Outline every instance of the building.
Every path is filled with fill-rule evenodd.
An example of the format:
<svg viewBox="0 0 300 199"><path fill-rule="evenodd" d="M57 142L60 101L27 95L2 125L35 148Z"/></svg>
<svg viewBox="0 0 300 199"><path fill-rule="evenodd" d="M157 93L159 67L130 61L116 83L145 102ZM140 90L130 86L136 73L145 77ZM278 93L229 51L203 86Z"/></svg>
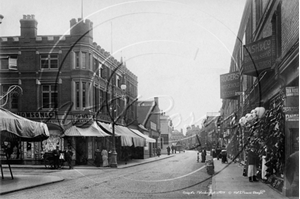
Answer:
<svg viewBox="0 0 300 199"><path fill-rule="evenodd" d="M189 126L186 129L185 147L188 149L195 148L195 147L200 145L200 144L202 145L203 143L199 143L200 139L199 138L201 137L199 137L201 129L197 124L197 126L193 125ZM198 139L197 137L198 135Z"/></svg>
<svg viewBox="0 0 300 199"><path fill-rule="evenodd" d="M95 120L102 122L111 123L112 110L115 116L121 115L126 105L131 104L124 115L116 123L121 124L129 123L136 120L136 103L131 103L137 98L137 77L128 69L124 63L118 61L96 43L93 39L93 24L90 20L70 19L70 34L62 35L38 35L38 22L33 15L24 15L20 21L21 27L20 36L13 36L1 37L0 94L9 93L5 108L31 120L46 122L50 131L50 138L42 143L32 142L13 143L21 154L20 159L27 162L41 160L41 152L50 151L58 145L62 151L65 146L71 146L75 152L74 158L77 164L86 164L94 159L94 149L104 147L111 148L111 138L79 137L62 137L65 130L72 126L83 127L88 126ZM15 84L22 89L23 93L8 90ZM126 85L126 91L122 90L122 85Z"/></svg>
<svg viewBox="0 0 300 199"><path fill-rule="evenodd" d="M156 148L159 147L158 142L160 139L161 135L161 131L160 126L161 128L160 120L161 112L159 108L159 102L158 97L154 97L154 100L140 101L138 101L137 106L137 119L140 132L141 131L148 136L157 141L154 143L152 143L148 142L146 147L144 147L144 158L151 157L155 157L156 155Z"/></svg>
<svg viewBox="0 0 300 199"><path fill-rule="evenodd" d="M170 137L173 130L172 121L168 115L165 115L165 113L162 113L160 116L160 126L161 134L160 139L158 144L161 149L162 154L167 154L167 147L170 146Z"/></svg>
<svg viewBox="0 0 300 199"><path fill-rule="evenodd" d="M172 146L175 146L177 151L180 151L185 149L187 147L185 146L186 142L185 135L183 133L183 129L180 130L182 131L179 131L175 129L172 133L170 138L170 142Z"/></svg>
<svg viewBox="0 0 300 199"><path fill-rule="evenodd" d="M289 172L286 166L287 158L293 153L300 150L296 139L299 137L299 0L247 0L244 11L232 56L232 60L228 73L221 76L221 96L223 103L221 110L221 123L222 133L228 137L231 156L239 159L241 163L247 163L247 146L255 146L260 158L265 151L266 157L267 175L264 176L268 184L287 196L291 196L295 190L287 180L286 174ZM261 112L258 110L266 110Z"/></svg>

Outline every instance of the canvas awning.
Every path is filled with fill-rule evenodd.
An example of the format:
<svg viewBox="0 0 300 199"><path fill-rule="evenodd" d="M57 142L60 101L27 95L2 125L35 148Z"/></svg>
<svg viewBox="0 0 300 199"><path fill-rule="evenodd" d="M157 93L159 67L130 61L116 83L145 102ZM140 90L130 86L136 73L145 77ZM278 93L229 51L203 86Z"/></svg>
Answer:
<svg viewBox="0 0 300 199"><path fill-rule="evenodd" d="M5 109L1 108L0 109L0 126L1 140L7 140L9 141L14 139L18 139L22 141L41 141L47 139L49 136L49 131L47 126L45 123L32 121L28 119L15 114Z"/></svg>
<svg viewBox="0 0 300 199"><path fill-rule="evenodd" d="M81 128L74 126L71 127L64 132L64 136L71 136L78 137L76 136L91 137L103 137L110 136L110 135L104 132L98 125L96 121L94 121L91 126L90 126L87 128Z"/></svg>
<svg viewBox="0 0 300 199"><path fill-rule="evenodd" d="M148 137L150 136L145 135L139 131L137 131L139 130L128 128L136 134L146 139L146 142L155 143L156 143L156 140L152 138Z"/></svg>
<svg viewBox="0 0 300 199"><path fill-rule="evenodd" d="M121 126L119 125L115 125L115 136L120 136L121 138L121 146L130 146L134 145L136 148L137 146L144 147L145 145L145 140L144 138L137 135L131 131L126 127ZM100 122L100 126L110 133L112 133L111 125L109 124L104 123Z"/></svg>

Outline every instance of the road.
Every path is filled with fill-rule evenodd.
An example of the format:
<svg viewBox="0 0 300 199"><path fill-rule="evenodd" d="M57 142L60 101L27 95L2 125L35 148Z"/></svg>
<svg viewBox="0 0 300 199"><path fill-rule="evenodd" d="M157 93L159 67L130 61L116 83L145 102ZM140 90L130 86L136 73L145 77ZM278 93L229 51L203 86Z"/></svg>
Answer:
<svg viewBox="0 0 300 199"><path fill-rule="evenodd" d="M96 169L76 169L72 170L64 169L61 170L35 169L18 170L14 169L14 174L41 175L51 175L64 177L66 179L61 182L34 188L20 191L1 196L1 198L11 198L15 199L20 198L41 198L45 199L64 198L160 198L210 198L207 194L211 179L206 170L204 163L196 163L196 151L187 151L184 153L177 154L173 157L145 164L127 168L119 169L106 168Z"/></svg>

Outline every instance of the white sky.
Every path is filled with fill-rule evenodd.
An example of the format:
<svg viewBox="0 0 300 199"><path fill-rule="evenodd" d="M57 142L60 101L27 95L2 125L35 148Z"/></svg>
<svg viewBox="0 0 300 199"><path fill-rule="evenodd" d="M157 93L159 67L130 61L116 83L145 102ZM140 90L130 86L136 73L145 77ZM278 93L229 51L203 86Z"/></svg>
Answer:
<svg viewBox="0 0 300 199"><path fill-rule="evenodd" d="M112 52L113 56L119 60L122 56L129 70L138 76L138 92L142 100L152 99L156 96L159 97L160 108L173 118L173 122L178 130L192 124L200 125L201 118L208 112L218 112L221 107L219 74L229 73L231 55L246 0L107 0L83 0L83 17L91 20L94 25L94 41L108 52ZM0 0L0 12L4 17L0 29L0 36L20 36L20 20L24 14L34 14L38 24L38 35L61 35L65 33L69 34L70 22L72 18L81 18L81 0Z"/></svg>

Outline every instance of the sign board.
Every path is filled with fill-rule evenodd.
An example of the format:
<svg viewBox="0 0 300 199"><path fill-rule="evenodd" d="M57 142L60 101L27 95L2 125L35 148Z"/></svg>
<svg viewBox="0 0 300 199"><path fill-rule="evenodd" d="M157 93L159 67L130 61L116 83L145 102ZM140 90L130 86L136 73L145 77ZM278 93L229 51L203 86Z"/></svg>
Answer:
<svg viewBox="0 0 300 199"><path fill-rule="evenodd" d="M220 96L222 99L226 99L235 98L237 97L236 93L239 92L240 92L240 73L238 72L232 72L234 73L229 73L220 75Z"/></svg>
<svg viewBox="0 0 300 199"><path fill-rule="evenodd" d="M273 59L275 52L275 46L272 41L273 37L271 36L266 38L265 38L255 42L245 45L244 46L244 51L243 49L244 54L243 63L242 62L243 69L242 73L246 75L251 75L256 76L258 71L259 72L263 70L271 68L271 67L273 63Z"/></svg>
<svg viewBox="0 0 300 199"><path fill-rule="evenodd" d="M299 121L299 114L286 114L286 121Z"/></svg>

